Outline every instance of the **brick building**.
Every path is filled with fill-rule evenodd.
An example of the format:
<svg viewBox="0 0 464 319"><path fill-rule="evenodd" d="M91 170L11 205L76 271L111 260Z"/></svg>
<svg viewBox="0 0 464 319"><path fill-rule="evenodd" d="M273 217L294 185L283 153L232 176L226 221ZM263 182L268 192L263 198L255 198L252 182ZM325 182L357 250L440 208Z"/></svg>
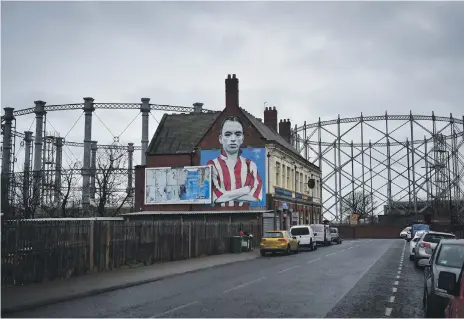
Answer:
<svg viewBox="0 0 464 319"><path fill-rule="evenodd" d="M135 181L135 214L165 219L174 218L190 218L243 220L274 216L274 208L278 219L277 224L287 228L290 224L320 221L320 197L316 200L314 194L320 192L309 188L307 180L313 177L316 181L316 188L320 187L320 171L318 167L306 161L290 143L291 125L290 120L281 120L279 124L276 108L264 108L264 121L255 117L239 106L239 80L235 75L229 75L225 81L225 108L221 111L206 113L202 112L202 103L194 103L194 112L187 114L164 114L152 139L147 150L146 166L136 166ZM222 126L230 119L238 119L242 128L242 142L240 148L244 165L250 165L257 170L253 185L259 185L260 196L251 199L251 204L235 201L212 204L177 204L149 205L145 204L145 172L147 168L199 166L211 164L216 157L217 164L224 155L224 148L220 141L223 130ZM235 173L234 183L239 183L240 173ZM232 176L237 168L238 162L234 169L229 168ZM213 185L213 193L221 194ZM223 174L220 167L216 169Z"/></svg>

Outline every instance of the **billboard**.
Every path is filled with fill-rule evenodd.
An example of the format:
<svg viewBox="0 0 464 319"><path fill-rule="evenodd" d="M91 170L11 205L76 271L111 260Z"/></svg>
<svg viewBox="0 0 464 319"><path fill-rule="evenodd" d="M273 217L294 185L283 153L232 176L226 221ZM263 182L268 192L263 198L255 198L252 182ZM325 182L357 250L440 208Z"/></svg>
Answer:
<svg viewBox="0 0 464 319"><path fill-rule="evenodd" d="M241 148L233 153L233 148L229 150L221 149L201 151L201 165L211 165L212 195L215 206L229 207L231 206L244 208L251 207L266 207L266 148Z"/></svg>
<svg viewBox="0 0 464 319"><path fill-rule="evenodd" d="M211 191L211 167L207 166L197 166L193 167L173 168L146 168L145 173L145 205L156 204L211 204L212 200Z"/></svg>

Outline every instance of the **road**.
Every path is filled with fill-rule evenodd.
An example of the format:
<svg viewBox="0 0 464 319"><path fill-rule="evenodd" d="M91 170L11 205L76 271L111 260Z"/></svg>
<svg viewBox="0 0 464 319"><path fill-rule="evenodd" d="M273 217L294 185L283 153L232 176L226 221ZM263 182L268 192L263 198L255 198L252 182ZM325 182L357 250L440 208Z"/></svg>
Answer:
<svg viewBox="0 0 464 319"><path fill-rule="evenodd" d="M369 317L391 317L416 318L424 316L422 308L422 271L416 269L408 259L405 240L379 240L348 241L329 247L321 247L315 252L303 251L296 255L267 257L181 275L160 281L53 305L11 315L15 317L171 317Z"/></svg>

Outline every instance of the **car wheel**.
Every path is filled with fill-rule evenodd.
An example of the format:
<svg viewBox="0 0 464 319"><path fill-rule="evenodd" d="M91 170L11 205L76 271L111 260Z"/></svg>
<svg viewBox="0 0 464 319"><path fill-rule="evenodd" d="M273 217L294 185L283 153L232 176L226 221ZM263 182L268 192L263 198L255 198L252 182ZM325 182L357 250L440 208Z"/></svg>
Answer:
<svg viewBox="0 0 464 319"><path fill-rule="evenodd" d="M318 249L317 242L315 242L313 243L314 247L314 250L317 250Z"/></svg>
<svg viewBox="0 0 464 319"><path fill-rule="evenodd" d="M419 261L420 260L414 257L414 262L415 268L419 268L418 269L420 268L418 263Z"/></svg>
<svg viewBox="0 0 464 319"><path fill-rule="evenodd" d="M410 255L409 258L410 261L413 261L414 260L414 256L412 255Z"/></svg>
<svg viewBox="0 0 464 319"><path fill-rule="evenodd" d="M263 250L260 250L261 257L262 255L264 257L266 254L267 253Z"/></svg>
<svg viewBox="0 0 464 319"><path fill-rule="evenodd" d="M291 249L290 245L288 245L286 250L286 254L288 255L291 254Z"/></svg>

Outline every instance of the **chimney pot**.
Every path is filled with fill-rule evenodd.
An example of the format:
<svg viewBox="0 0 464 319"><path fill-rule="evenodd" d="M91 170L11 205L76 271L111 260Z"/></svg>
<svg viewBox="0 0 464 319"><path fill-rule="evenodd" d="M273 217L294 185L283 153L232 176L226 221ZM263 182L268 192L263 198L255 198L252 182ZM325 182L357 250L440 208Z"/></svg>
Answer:
<svg viewBox="0 0 464 319"><path fill-rule="evenodd" d="M271 108L273 107L265 107L264 116L264 124L272 130L276 132L277 134L278 130L278 116L277 111L274 106L274 109Z"/></svg>
<svg viewBox="0 0 464 319"><path fill-rule="evenodd" d="M289 119L283 119L279 124L279 135L281 135L286 141L290 143L291 141L291 124Z"/></svg>
<svg viewBox="0 0 464 319"><path fill-rule="evenodd" d="M234 80L236 78L236 74L233 74L232 77Z"/></svg>

